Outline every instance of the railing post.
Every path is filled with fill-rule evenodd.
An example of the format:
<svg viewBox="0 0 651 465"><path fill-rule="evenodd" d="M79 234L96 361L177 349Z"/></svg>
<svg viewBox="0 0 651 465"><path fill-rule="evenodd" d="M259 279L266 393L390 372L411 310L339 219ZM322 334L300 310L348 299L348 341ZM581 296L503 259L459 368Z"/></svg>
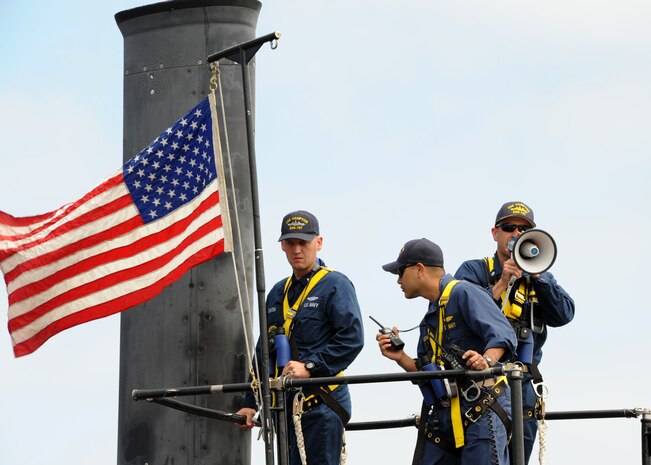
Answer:
<svg viewBox="0 0 651 465"><path fill-rule="evenodd" d="M643 410L641 418L641 433L642 465L651 465L651 410Z"/></svg>
<svg viewBox="0 0 651 465"><path fill-rule="evenodd" d="M522 366L518 364L510 364L504 369L507 373L511 390L511 405L512 423L511 421L512 434L510 446L510 454L511 452L510 463L513 465L525 465L524 439L523 422L523 406L522 387L523 373Z"/></svg>

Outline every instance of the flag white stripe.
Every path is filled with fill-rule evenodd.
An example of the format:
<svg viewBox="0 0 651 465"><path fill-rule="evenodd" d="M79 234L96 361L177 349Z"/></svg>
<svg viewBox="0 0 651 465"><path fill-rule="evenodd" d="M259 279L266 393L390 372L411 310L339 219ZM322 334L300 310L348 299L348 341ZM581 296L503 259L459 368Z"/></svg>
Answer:
<svg viewBox="0 0 651 465"><path fill-rule="evenodd" d="M220 209L217 204L199 216L180 234L135 255L115 261L109 262L77 275L71 277L40 293L35 294L24 300L17 302L9 307L9 319L25 314L42 304L72 289L120 271L129 269L135 266L143 265L167 253L175 248L187 237L199 228L220 215ZM149 230L155 232L161 229L155 226ZM132 281L130 277L126 281Z"/></svg>
<svg viewBox="0 0 651 465"><path fill-rule="evenodd" d="M101 205L102 199L112 189L110 189L91 198L79 205L71 212L67 212L70 207L74 202L66 204L54 211L45 214L47 216L38 222L25 225L26 226L5 226L0 223L0 235L13 236L13 237L28 234L45 224L54 221L59 221L63 220L62 224L68 221L68 218L73 219L79 216L77 210L85 204ZM101 186L101 185L117 176L122 177L122 170L118 170L99 184L92 188L89 193ZM4 242L0 242L0 247L5 246ZM15 243L12 239L8 243Z"/></svg>
<svg viewBox="0 0 651 465"><path fill-rule="evenodd" d="M50 264L31 270L20 275L13 281L7 284L9 294L15 290L41 280L54 273L84 259L133 243L134 238L130 233L125 235L103 242L60 259ZM55 250L70 243L70 238L67 236L82 237L103 230L123 222L138 214L136 207L132 204L125 208L88 225L63 235L51 241L51 246ZM157 221L141 226L138 235L140 239L156 233L188 217L194 212L196 206L193 202L179 208L173 218L166 216ZM198 204L217 191L218 184L213 181L196 200ZM29 250L31 256L39 256L38 251Z"/></svg>
<svg viewBox="0 0 651 465"><path fill-rule="evenodd" d="M219 228L217 231L205 236L192 244L165 266L143 276L125 281L74 301L69 302L51 311L29 324L11 333L13 344L17 345L29 339L52 323L72 314L82 311L92 306L118 298L128 294L137 289L143 289L154 284L178 267L185 261L202 249L216 243L223 239L223 228Z"/></svg>
<svg viewBox="0 0 651 465"><path fill-rule="evenodd" d="M121 183L92 199L92 201L84 203L71 214L60 219L56 222L45 229L30 237L15 241L0 241L0 249L7 249L11 250L24 245L28 245L36 241L45 239L56 229L76 219L82 215L102 207L114 200L128 194L125 184ZM8 273L20 264L42 253L41 247L37 246L12 255L0 263L3 273ZM79 228L77 228L47 242L47 251L51 252L59 249L62 245L66 245L64 238L68 235L72 234L82 238L92 233L90 231L99 232L91 227L98 222L91 222ZM129 217L125 217L122 221L126 220ZM137 211L134 206L135 215Z"/></svg>

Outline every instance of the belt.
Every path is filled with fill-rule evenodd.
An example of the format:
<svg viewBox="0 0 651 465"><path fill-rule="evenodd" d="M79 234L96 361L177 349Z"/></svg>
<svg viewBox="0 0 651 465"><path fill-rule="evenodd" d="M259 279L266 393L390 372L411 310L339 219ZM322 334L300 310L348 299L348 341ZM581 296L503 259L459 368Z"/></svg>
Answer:
<svg viewBox="0 0 651 465"><path fill-rule="evenodd" d="M474 381L477 386L480 387L488 387L492 386L496 383L496 379L493 377L494 378L490 378L477 381Z"/></svg>

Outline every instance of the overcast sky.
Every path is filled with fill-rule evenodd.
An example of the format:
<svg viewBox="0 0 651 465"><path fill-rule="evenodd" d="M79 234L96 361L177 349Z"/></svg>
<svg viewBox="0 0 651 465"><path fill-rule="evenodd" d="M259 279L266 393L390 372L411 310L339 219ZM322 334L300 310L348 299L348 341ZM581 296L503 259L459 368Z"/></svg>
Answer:
<svg viewBox="0 0 651 465"><path fill-rule="evenodd" d="M551 271L576 302L576 317L568 327L551 329L541 368L550 390L547 411L650 408L648 356L649 306L641 277L651 261L650 157L651 141L651 3L642 0L529 2L276 0L263 2L257 33L283 32L277 51L265 47L257 54L257 151L267 288L289 272L276 240L281 215L295 209L309 209L321 219L325 262L348 275L355 284L364 315L404 329L417 324L428 305L423 300L405 301L394 279L379 266L394 259L405 240L428 237L443 247L447 269L453 273L463 260L491 255L495 250L489 229L502 202L519 199L533 207L538 225L556 239L559 256ZM122 37L112 16L117 12L146 4L138 1L4 0L0 17L0 125L4 137L0 152L0 210L19 216L44 213L76 199L122 164ZM62 332L31 355L14 360L6 323L6 292L0 291L0 437L0 465L113 465L116 461L120 317L116 315ZM640 463L640 421L635 419L548 422L547 463ZM407 382L352 388L355 421L403 418L419 412L419 392ZM415 429L348 433L349 463L410 463ZM379 355L374 339L375 327L367 318L366 347L347 373L356 374L398 371L398 366ZM254 465L263 465L262 442L253 442ZM415 354L416 334L406 333L407 353Z"/></svg>

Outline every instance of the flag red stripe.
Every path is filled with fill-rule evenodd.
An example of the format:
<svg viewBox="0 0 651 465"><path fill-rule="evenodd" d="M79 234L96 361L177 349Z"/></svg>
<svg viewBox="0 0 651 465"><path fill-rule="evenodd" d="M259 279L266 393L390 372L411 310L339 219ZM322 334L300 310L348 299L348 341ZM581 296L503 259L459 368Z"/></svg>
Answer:
<svg viewBox="0 0 651 465"><path fill-rule="evenodd" d="M0 260L4 260L18 252L23 252L51 241L58 237L71 232L92 222L116 212L128 206L132 205L132 199L128 193L106 204L85 213L73 220L65 223L57 227L39 239L5 250L0 253ZM11 272L5 275L10 276ZM58 251L53 252L58 254ZM32 236L33 234L27 235Z"/></svg>
<svg viewBox="0 0 651 465"><path fill-rule="evenodd" d="M74 243L48 253L43 254L28 260L15 267L14 269L6 273L5 280L8 285L23 273L51 263L55 262L80 250L89 248L118 236L128 233L143 225L143 221L138 215L124 222L101 232L84 238Z"/></svg>
<svg viewBox="0 0 651 465"><path fill-rule="evenodd" d="M47 277L26 285L9 294L9 300L10 306L24 299L42 292L67 279L107 263L138 255L140 253L183 233L194 220L207 210L219 203L219 194L217 190L208 197L187 217L155 233L118 248L108 250L102 253L74 263L66 268L58 270L53 274ZM139 217L136 226L142 225L142 221ZM218 228L222 227L220 216L219 219ZM75 252L81 248L75 248Z"/></svg>
<svg viewBox="0 0 651 465"><path fill-rule="evenodd" d="M63 217L68 216L82 205L97 196L121 183L123 179L121 170L115 175L107 179L78 200L51 212L36 216L17 218L0 211L0 222L9 226L17 228L22 227L28 227L41 222L49 218L51 219L37 228L27 233L8 236L0 236L0 240L11 240L16 241L32 235L38 233Z"/></svg>
<svg viewBox="0 0 651 465"><path fill-rule="evenodd" d="M51 337L64 330L74 326L120 312L142 303L157 295L168 285L180 278L186 271L224 251L224 239L215 244L207 247L190 257L182 264L163 278L150 286L135 291L110 301L104 302L67 316L56 321L41 330L32 337L14 346L14 353L16 357L27 355L33 352L37 349Z"/></svg>
<svg viewBox="0 0 651 465"><path fill-rule="evenodd" d="M191 244L207 234L212 233L221 226L221 217L212 219L187 237L178 245L166 253L149 261L130 268L106 275L96 280L84 284L59 295L26 313L9 320L8 325L11 333L31 323L56 308L66 303L94 293L122 282L128 281L161 268Z"/></svg>

